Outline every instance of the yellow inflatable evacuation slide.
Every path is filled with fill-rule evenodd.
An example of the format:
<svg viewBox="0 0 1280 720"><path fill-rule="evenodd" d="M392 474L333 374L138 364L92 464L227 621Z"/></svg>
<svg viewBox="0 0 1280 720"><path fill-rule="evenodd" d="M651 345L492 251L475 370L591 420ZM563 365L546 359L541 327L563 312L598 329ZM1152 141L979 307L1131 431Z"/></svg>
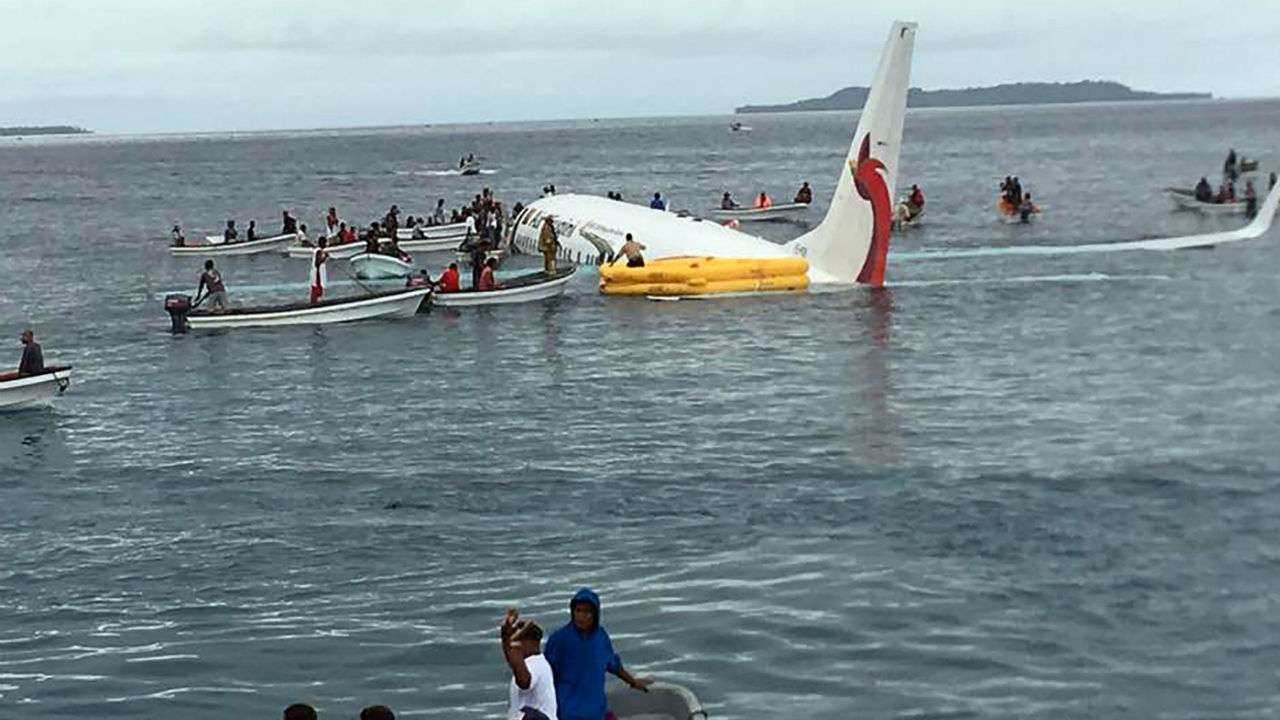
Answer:
<svg viewBox="0 0 1280 720"><path fill-rule="evenodd" d="M621 263L602 266L600 270L600 291L606 295L681 296L734 293L803 291L809 286L807 259L799 257L757 258L672 257L649 262L643 267L630 268Z"/></svg>

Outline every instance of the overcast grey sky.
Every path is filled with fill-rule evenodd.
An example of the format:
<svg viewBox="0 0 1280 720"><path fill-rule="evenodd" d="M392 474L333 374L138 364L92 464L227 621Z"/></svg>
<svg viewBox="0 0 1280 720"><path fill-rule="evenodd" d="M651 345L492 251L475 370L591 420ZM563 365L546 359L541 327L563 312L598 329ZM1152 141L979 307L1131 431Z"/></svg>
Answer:
<svg viewBox="0 0 1280 720"><path fill-rule="evenodd" d="M727 113L737 104L795 100L867 83L889 23L896 18L921 22L912 84L928 89L1027 80L1115 79L1140 89L1204 91L1227 97L1280 96L1280 0L1247 0L1224 12L1217 2L1173 0L1018 2L967 0L963 2L759 0L540 0L536 2L371 0L0 0L0 125L76 123L105 133L315 127L564 118Z"/></svg>

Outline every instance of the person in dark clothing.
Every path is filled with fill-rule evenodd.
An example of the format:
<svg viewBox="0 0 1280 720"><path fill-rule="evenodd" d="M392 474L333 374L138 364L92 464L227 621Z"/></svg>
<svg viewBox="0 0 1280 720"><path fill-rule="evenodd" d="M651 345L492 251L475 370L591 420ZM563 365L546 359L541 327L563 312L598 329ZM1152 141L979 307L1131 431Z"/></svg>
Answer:
<svg viewBox="0 0 1280 720"><path fill-rule="evenodd" d="M601 608L599 597L588 588L581 588L570 601L571 620L553 633L547 643L544 654L553 671L556 694L558 720L604 720L608 711L605 693L605 674L611 672L634 690L646 691L652 680L633 677L614 650L609 635L600 624Z"/></svg>
<svg viewBox="0 0 1280 720"><path fill-rule="evenodd" d="M1213 190L1206 177L1202 177L1195 187L1194 196L1197 201L1208 203L1213 201Z"/></svg>
<svg viewBox="0 0 1280 720"><path fill-rule="evenodd" d="M252 242L257 239L256 226L256 221L250 220L249 224L246 230L246 242Z"/></svg>
<svg viewBox="0 0 1280 720"><path fill-rule="evenodd" d="M44 369L44 364L41 346L34 339L33 330L27 329L21 333L20 339L24 347L18 369L18 377L40 374Z"/></svg>
<svg viewBox="0 0 1280 720"><path fill-rule="evenodd" d="M235 220L228 220L223 236L224 242L230 243L237 241L237 232L235 228Z"/></svg>
<svg viewBox="0 0 1280 720"><path fill-rule="evenodd" d="M794 203L803 204L808 204L812 203L812 191L808 182L803 182L802 186L798 191L793 201Z"/></svg>
<svg viewBox="0 0 1280 720"><path fill-rule="evenodd" d="M287 707L284 711L283 716L283 720L318 720L317 714L314 708L309 705L302 703L296 703Z"/></svg>
<svg viewBox="0 0 1280 720"><path fill-rule="evenodd" d="M282 229L281 234L284 235L297 233L297 220L291 215L289 211L285 210L282 215Z"/></svg>

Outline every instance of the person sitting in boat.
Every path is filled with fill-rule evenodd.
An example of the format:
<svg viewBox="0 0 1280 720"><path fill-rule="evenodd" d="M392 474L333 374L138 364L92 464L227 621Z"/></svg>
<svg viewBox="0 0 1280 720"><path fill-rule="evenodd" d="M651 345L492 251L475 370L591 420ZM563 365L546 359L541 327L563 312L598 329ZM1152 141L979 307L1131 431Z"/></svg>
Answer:
<svg viewBox="0 0 1280 720"><path fill-rule="evenodd" d="M444 270L435 284L438 290L443 293L453 293L460 292L460 275L457 262L451 262L445 271Z"/></svg>
<svg viewBox="0 0 1280 720"><path fill-rule="evenodd" d="M1253 180L1249 178L1246 183L1244 194L1244 199L1246 203L1246 215L1251 218L1256 215L1257 211L1258 198L1256 189Z"/></svg>
<svg viewBox="0 0 1280 720"><path fill-rule="evenodd" d="M615 263L623 257L627 257L627 267L644 267L645 263L642 252L648 248L635 240L630 232L625 235L625 242L620 248L612 263Z"/></svg>
<svg viewBox="0 0 1280 720"><path fill-rule="evenodd" d="M1200 202L1207 203L1213 202L1213 191L1211 186L1206 177L1202 177L1195 187L1194 194L1195 199Z"/></svg>
<svg viewBox="0 0 1280 720"><path fill-rule="evenodd" d="M1021 222L1025 223L1029 222L1032 215L1040 211L1033 201L1030 192L1022 196L1022 200L1018 207L1018 212Z"/></svg>
<svg viewBox="0 0 1280 720"><path fill-rule="evenodd" d="M598 595L588 588L581 588L570 601L570 621L552 634L547 643L544 654L553 671L556 694L558 720L603 720L607 711L605 688L606 673L613 674L633 689L643 692L652 684L651 680L635 677L624 667L621 659L615 651L608 633L601 625L601 604Z"/></svg>
<svg viewBox="0 0 1280 720"><path fill-rule="evenodd" d="M476 287L478 291L482 292L498 290L502 288L501 284L497 282L494 272L497 266L497 258L489 258L482 262L481 270Z"/></svg>
<svg viewBox="0 0 1280 720"><path fill-rule="evenodd" d="M411 288L429 287L433 284L426 269L422 269L416 274L410 275L406 283L406 287Z"/></svg>
<svg viewBox="0 0 1280 720"><path fill-rule="evenodd" d="M172 245L175 247L181 247L185 246L185 236L182 231L179 223L175 220L171 233Z"/></svg>
<svg viewBox="0 0 1280 720"><path fill-rule="evenodd" d="M365 244L365 252L369 254L375 254L379 253L379 230L378 223L374 222L370 226L369 230L365 234L364 238Z"/></svg>
<svg viewBox="0 0 1280 720"><path fill-rule="evenodd" d="M246 228L245 241L248 242L252 242L258 239L256 231L256 221L250 220L248 227Z"/></svg>
<svg viewBox="0 0 1280 720"><path fill-rule="evenodd" d="M410 255L400 248L397 237L393 236L381 247L382 254L399 259L403 262L409 263L413 260Z"/></svg>
<svg viewBox="0 0 1280 720"><path fill-rule="evenodd" d="M227 308L227 294L223 280L212 259L208 259L204 264L204 270L200 276L198 288L193 306L198 305L204 300L208 301L210 309L214 312L221 312ZM203 292L208 294L202 297Z"/></svg>
<svg viewBox="0 0 1280 720"><path fill-rule="evenodd" d="M727 191L723 193L720 205L722 210L730 210L738 208L738 204L731 198L731 193Z"/></svg>
<svg viewBox="0 0 1280 720"><path fill-rule="evenodd" d="M508 720L557 720L556 690L552 668L541 653L542 628L532 620L521 620L517 608L509 608L500 627L500 639L504 657L512 675L509 691Z"/></svg>
<svg viewBox="0 0 1280 720"><path fill-rule="evenodd" d="M762 190L756 198L753 204L756 209L767 209L773 207L773 200Z"/></svg>
<svg viewBox="0 0 1280 720"><path fill-rule="evenodd" d="M560 246L553 216L549 215L544 218L539 235L537 247L544 259L544 273L548 275L554 274L556 270L556 256Z"/></svg>
<svg viewBox="0 0 1280 720"><path fill-rule="evenodd" d="M235 242L237 240L238 234L235 228L235 220L228 220L223 236L224 242L229 243Z"/></svg>
<svg viewBox="0 0 1280 720"><path fill-rule="evenodd" d="M808 182L803 182L801 187L797 192L794 198L794 203L801 204L812 204L812 191Z"/></svg>
<svg viewBox="0 0 1280 720"><path fill-rule="evenodd" d="M310 292L310 303L314 305L320 301L327 286L327 263L329 256L326 250L327 239L322 236L317 241L318 246L314 252L311 267Z"/></svg>
<svg viewBox="0 0 1280 720"><path fill-rule="evenodd" d="M34 340L34 335L32 329L24 329L20 336L20 341L24 345L17 372L18 377L23 377L40 374L44 371L44 364L41 345Z"/></svg>
<svg viewBox="0 0 1280 720"><path fill-rule="evenodd" d="M297 221L287 209L282 214L282 228L281 235L296 234L297 232Z"/></svg>
<svg viewBox="0 0 1280 720"><path fill-rule="evenodd" d="M666 203L662 198L660 192L655 192L649 206L652 209L665 211L667 207Z"/></svg>
<svg viewBox="0 0 1280 720"><path fill-rule="evenodd" d="M1214 202L1220 204L1226 204L1235 202L1235 193L1233 183L1229 182L1224 182L1220 187Z"/></svg>

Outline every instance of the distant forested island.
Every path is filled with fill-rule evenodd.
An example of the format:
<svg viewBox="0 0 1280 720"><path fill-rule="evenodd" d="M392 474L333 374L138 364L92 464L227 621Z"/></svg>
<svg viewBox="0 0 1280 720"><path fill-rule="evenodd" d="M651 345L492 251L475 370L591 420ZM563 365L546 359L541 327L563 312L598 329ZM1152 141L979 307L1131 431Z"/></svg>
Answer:
<svg viewBox="0 0 1280 720"><path fill-rule="evenodd" d="M61 135L80 134L89 134L93 131L74 126L58 125L60 126L20 126L0 127L0 137L9 136Z"/></svg>
<svg viewBox="0 0 1280 720"><path fill-rule="evenodd" d="M1019 83L957 89L927 90L911 88L908 95L908 107L956 107L1095 102L1209 99L1213 96L1208 93L1160 93L1134 90L1118 82L1102 81L1084 81L1071 83ZM824 110L858 110L864 106L869 88L856 86L842 89L826 97L801 100L796 102L776 105L747 105L736 108L735 113L786 112Z"/></svg>

